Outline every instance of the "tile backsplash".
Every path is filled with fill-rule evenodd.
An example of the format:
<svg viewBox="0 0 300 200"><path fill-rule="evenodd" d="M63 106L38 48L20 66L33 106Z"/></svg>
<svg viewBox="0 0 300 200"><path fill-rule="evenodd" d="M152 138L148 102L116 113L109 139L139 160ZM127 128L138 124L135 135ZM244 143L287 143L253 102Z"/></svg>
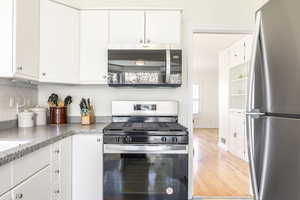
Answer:
<svg viewBox="0 0 300 200"><path fill-rule="evenodd" d="M13 120L17 119L17 110L16 108L17 104L21 104L25 103L25 108L33 107L33 106L37 105L38 99L38 90L36 86L26 82L17 82L10 80L0 80L0 122L2 121L6 121Z"/></svg>

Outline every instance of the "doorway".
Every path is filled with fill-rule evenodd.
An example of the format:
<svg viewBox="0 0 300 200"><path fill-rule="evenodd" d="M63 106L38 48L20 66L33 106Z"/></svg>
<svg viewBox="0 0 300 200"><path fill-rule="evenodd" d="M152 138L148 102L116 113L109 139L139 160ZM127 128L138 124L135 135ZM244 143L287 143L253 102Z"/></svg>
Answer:
<svg viewBox="0 0 300 200"><path fill-rule="evenodd" d="M247 76L250 58L249 54L251 42L251 35L247 34L203 33L194 33L193 38L192 75L192 85L193 91L191 96L193 104L193 144L194 148L193 171L194 185L193 196L207 198L241 197L246 198L251 198L252 194L248 159L247 158L247 148L245 119L245 111L247 92Z"/></svg>

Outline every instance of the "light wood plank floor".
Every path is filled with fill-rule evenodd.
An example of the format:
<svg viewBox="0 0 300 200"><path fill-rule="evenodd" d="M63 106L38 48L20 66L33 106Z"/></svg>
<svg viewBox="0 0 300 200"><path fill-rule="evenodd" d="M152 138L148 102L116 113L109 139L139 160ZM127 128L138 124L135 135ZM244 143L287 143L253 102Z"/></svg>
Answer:
<svg viewBox="0 0 300 200"><path fill-rule="evenodd" d="M228 152L224 151L218 147L218 129L194 129L194 147L195 151L194 164L194 196L208 196L221 197L234 196L245 197L250 196L250 192L249 169L248 163L240 159Z"/></svg>

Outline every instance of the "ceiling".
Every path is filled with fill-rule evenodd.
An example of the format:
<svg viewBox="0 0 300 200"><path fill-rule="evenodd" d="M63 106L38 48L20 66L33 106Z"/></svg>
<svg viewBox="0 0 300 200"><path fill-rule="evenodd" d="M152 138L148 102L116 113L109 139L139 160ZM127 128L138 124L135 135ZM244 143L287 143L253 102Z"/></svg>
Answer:
<svg viewBox="0 0 300 200"><path fill-rule="evenodd" d="M197 33L199 34L194 34L193 41L193 50L194 68L204 70L217 70L218 68L218 53L231 45L235 42L246 36L247 35L241 34L219 34Z"/></svg>

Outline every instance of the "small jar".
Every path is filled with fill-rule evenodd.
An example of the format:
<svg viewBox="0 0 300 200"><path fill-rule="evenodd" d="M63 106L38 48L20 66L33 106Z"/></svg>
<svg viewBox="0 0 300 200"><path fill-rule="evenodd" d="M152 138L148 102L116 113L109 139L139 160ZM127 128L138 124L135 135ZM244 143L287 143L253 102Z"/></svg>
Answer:
<svg viewBox="0 0 300 200"><path fill-rule="evenodd" d="M43 126L47 124L47 109L43 107L34 107L36 108L32 108L31 111L35 113L35 125L38 126Z"/></svg>
<svg viewBox="0 0 300 200"><path fill-rule="evenodd" d="M25 111L18 113L18 125L21 129L22 128L34 127L34 115L35 115L34 113L27 110L23 110Z"/></svg>

